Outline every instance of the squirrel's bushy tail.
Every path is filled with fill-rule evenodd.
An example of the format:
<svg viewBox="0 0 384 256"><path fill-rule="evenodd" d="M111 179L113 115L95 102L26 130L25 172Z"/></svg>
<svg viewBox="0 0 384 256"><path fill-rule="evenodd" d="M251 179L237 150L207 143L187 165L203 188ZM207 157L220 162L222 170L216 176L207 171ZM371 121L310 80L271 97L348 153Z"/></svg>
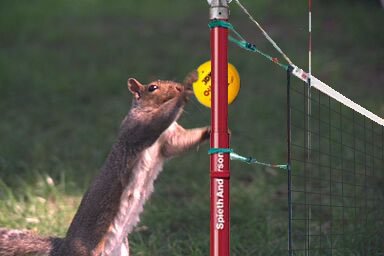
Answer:
<svg viewBox="0 0 384 256"><path fill-rule="evenodd" d="M34 255L39 256L49 256L54 254L52 252L57 250L58 246L62 243L63 239L54 237L41 237L34 233L30 231L14 230L10 229L0 228L0 256L30 256Z"/></svg>

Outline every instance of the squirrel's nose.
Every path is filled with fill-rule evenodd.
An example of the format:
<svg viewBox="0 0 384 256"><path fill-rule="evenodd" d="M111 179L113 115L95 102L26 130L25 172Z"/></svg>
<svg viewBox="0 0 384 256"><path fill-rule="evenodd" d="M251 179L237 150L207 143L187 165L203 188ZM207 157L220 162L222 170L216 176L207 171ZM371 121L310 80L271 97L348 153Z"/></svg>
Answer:
<svg viewBox="0 0 384 256"><path fill-rule="evenodd" d="M176 86L176 90L180 92L184 90L183 89L181 86Z"/></svg>

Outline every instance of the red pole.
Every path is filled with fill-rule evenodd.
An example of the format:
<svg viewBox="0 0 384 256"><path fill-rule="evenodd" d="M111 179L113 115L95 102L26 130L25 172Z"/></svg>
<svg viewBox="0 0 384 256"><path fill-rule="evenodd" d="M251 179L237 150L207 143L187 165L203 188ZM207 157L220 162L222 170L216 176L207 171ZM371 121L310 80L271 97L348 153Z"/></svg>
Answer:
<svg viewBox="0 0 384 256"><path fill-rule="evenodd" d="M221 27L215 27L211 29L211 74L212 82L211 113L211 148L229 148L228 119L228 74L227 70L228 66L228 29ZM210 240L210 256L230 256L230 220L229 189L230 166L229 165L229 153L218 153L210 155L210 205L211 209ZM211 20L217 19L224 20L228 19L228 13L227 0L219 0L215 1L211 1Z"/></svg>

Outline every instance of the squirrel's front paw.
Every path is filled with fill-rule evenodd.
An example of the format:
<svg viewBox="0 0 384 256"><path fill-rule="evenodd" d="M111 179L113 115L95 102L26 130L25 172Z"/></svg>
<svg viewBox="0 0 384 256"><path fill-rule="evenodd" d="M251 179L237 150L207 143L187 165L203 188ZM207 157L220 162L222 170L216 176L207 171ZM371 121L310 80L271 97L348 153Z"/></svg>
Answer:
<svg viewBox="0 0 384 256"><path fill-rule="evenodd" d="M202 129L204 129L203 131L201 140L204 141L208 140L210 139L211 131L211 127L209 126L206 127Z"/></svg>

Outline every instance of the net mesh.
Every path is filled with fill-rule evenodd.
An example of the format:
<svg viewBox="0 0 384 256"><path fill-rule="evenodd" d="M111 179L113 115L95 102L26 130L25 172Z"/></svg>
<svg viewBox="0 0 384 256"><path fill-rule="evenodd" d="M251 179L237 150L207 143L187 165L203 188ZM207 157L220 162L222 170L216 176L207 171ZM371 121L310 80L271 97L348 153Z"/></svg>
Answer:
<svg viewBox="0 0 384 256"><path fill-rule="evenodd" d="M290 151L291 155L290 193L291 197L290 206L292 213L289 219L290 228L289 233L290 250L288 255L384 255L384 177L384 127L314 88L309 96L306 84L296 83L289 88L289 108L291 115L290 129L291 135ZM311 106L310 114L308 110L308 100Z"/></svg>

